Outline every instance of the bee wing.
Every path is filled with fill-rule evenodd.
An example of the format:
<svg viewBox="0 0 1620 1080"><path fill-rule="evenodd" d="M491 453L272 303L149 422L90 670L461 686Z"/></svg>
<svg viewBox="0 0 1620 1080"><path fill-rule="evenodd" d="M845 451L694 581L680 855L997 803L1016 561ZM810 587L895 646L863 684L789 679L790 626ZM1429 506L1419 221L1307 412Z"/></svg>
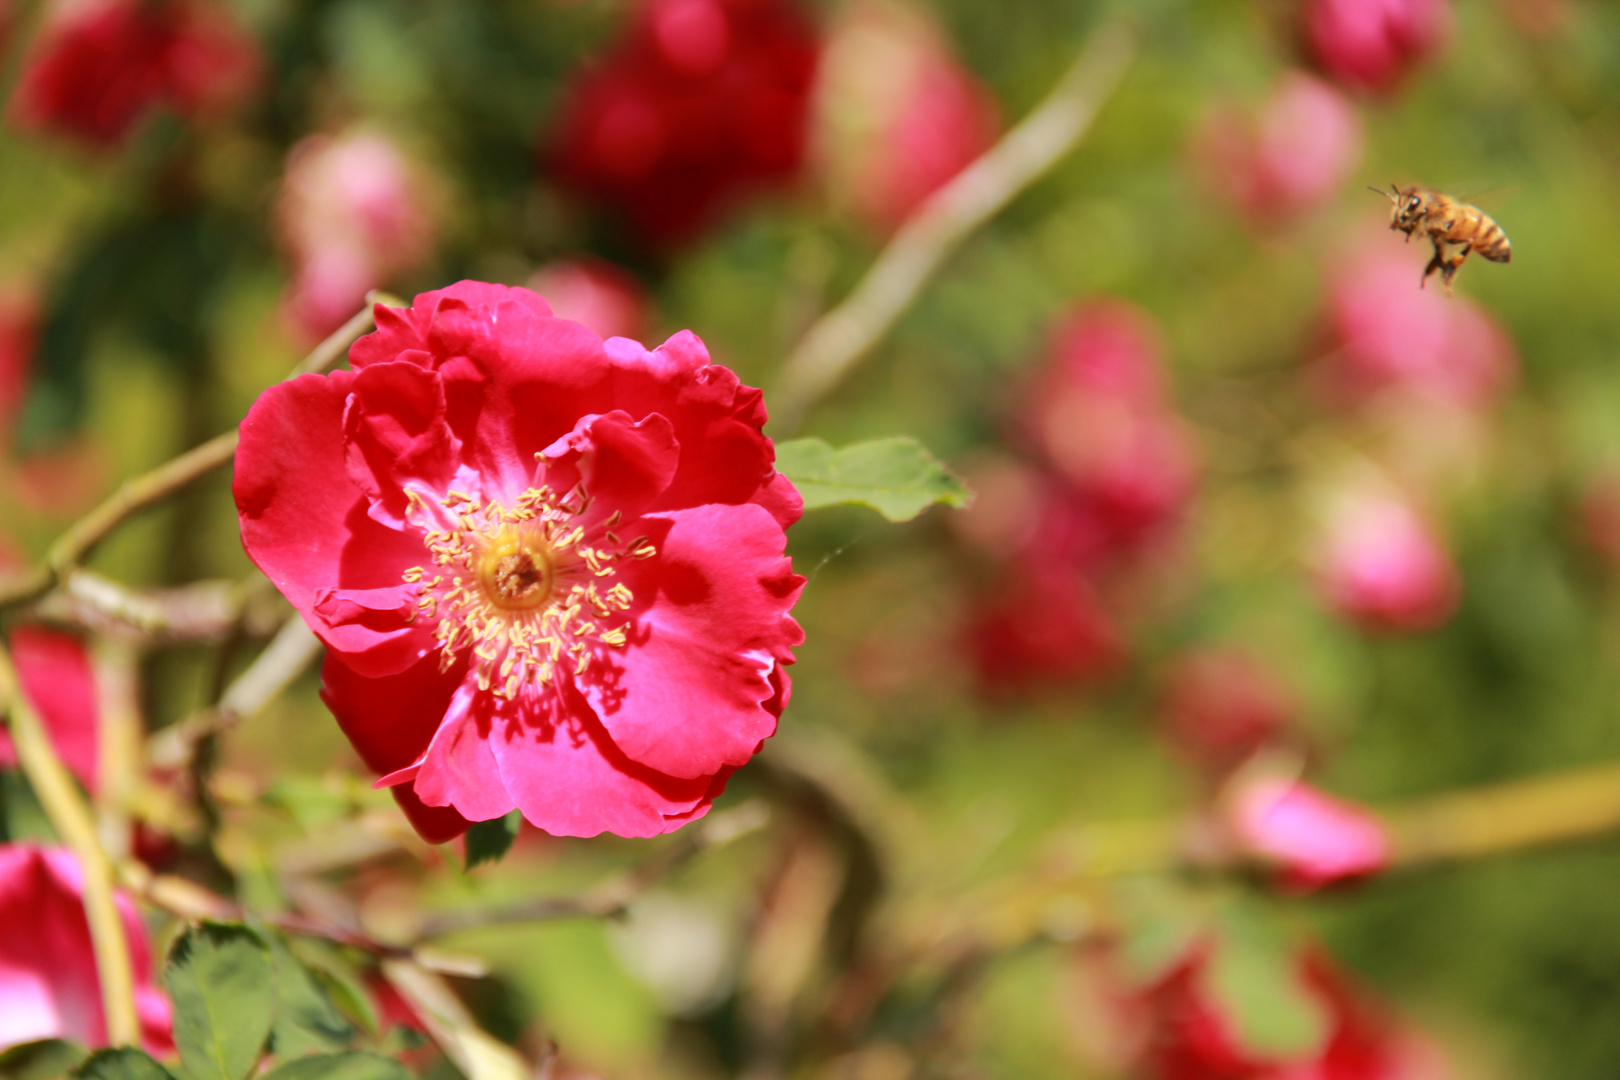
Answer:
<svg viewBox="0 0 1620 1080"><path fill-rule="evenodd" d="M1459 196L1460 200L1487 210L1500 205L1528 187L1527 181L1481 189L1470 189L1470 194Z"/></svg>

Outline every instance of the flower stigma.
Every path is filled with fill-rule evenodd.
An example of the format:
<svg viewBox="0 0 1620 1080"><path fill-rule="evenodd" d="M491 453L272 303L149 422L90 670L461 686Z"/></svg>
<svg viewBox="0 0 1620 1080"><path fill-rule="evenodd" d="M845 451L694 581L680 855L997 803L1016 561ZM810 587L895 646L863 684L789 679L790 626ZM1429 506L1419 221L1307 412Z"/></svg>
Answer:
<svg viewBox="0 0 1620 1080"><path fill-rule="evenodd" d="M441 651L440 670L447 670L468 650L478 688L513 700L524 684L551 685L561 671L583 676L603 647L622 648L626 643L630 622L618 618L633 602L633 594L617 577L617 563L626 558L647 559L657 552L645 536L623 543L614 532L620 512L588 525L584 519L592 502L581 485L562 495L543 485L525 490L510 507L452 490L439 499L410 488L407 518L421 529L432 563L407 569L402 579L418 588L412 616L437 620L435 637Z"/></svg>

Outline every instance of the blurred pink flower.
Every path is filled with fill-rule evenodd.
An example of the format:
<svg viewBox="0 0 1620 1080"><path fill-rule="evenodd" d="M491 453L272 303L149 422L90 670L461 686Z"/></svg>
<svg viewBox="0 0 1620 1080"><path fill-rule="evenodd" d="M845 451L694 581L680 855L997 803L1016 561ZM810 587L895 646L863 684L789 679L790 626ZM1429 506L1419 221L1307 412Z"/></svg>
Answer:
<svg viewBox="0 0 1620 1080"><path fill-rule="evenodd" d="M1249 653L1227 648L1210 648L1183 653L1171 666L1162 712L1163 724L1175 748L1195 760L1219 769L1241 762L1292 724L1296 710L1294 698L1272 667Z"/></svg>
<svg viewBox="0 0 1620 1080"><path fill-rule="evenodd" d="M789 182L797 175L804 155L810 90L817 60L817 41L791 0L639 0L620 39L598 59L575 75L563 101L550 145L548 163L560 181L621 213L646 240L666 245L691 239L744 193Z"/></svg>
<svg viewBox="0 0 1620 1080"><path fill-rule="evenodd" d="M261 62L255 42L236 26L224 9L204 0L54 0L47 7L39 34L31 47L7 112L10 122L25 130L47 130L70 134L99 147L117 146L146 111L163 103L188 116L208 115L232 107L257 84Z"/></svg>
<svg viewBox="0 0 1620 1080"><path fill-rule="evenodd" d="M1385 239L1339 262L1329 285L1326 320L1329 350L1319 363L1317 380L1325 396L1340 407L1355 408L1394 394L1414 396L1433 403L1477 413L1494 405L1511 385L1517 370L1517 353L1509 336L1483 308L1464 297L1446 298L1437 290L1420 289L1417 283L1427 251L1417 255Z"/></svg>
<svg viewBox="0 0 1620 1080"><path fill-rule="evenodd" d="M1213 191L1256 225L1271 225L1293 219L1328 202L1359 165L1362 141L1360 121L1354 105L1332 86L1302 71L1287 73L1268 99L1253 116L1228 104L1212 110L1194 139L1193 159Z"/></svg>
<svg viewBox="0 0 1620 1080"><path fill-rule="evenodd" d="M623 337L640 341L649 327L649 305L645 288L629 273L607 262L586 256L553 262L537 270L526 286L545 298L557 316L582 323L600 338Z"/></svg>
<svg viewBox="0 0 1620 1080"><path fill-rule="evenodd" d="M31 625L15 627L7 637L22 691L33 705L64 763L92 793L96 790L99 773L99 706L95 681L88 654L81 640L66 633ZM8 729L0 728L0 767L16 767L16 751Z"/></svg>
<svg viewBox="0 0 1620 1080"><path fill-rule="evenodd" d="M1412 67L1433 55L1442 45L1450 29L1451 13L1447 0L1304 0L1303 29L1307 49L1320 68L1332 78L1352 88L1365 91L1387 91L1396 86Z"/></svg>
<svg viewBox="0 0 1620 1080"><path fill-rule="evenodd" d="M82 876L76 859L67 849L12 843L0 846L0 1049L47 1038L66 1038L92 1048L107 1045L104 1012L88 924L82 907ZM150 946L134 905L122 892L114 895L129 943L136 984L135 994L144 1047L155 1055L173 1052L169 1003L152 982Z"/></svg>
<svg viewBox="0 0 1620 1080"><path fill-rule="evenodd" d="M975 75L956 60L930 11L901 0L855 0L839 15L830 31L817 78L815 104L816 155L836 196L882 230L893 229L924 199L993 144L1000 124L995 100Z"/></svg>
<svg viewBox="0 0 1620 1080"><path fill-rule="evenodd" d="M1210 970L1224 944L1206 937L1187 950L1181 960L1139 997L1149 1025L1141 1065L1146 1080L1444 1080L1449 1071L1441 1051L1429 1039L1399 1023L1383 1005L1351 985L1319 947L1299 949L1291 960L1300 994L1323 1012L1328 1028L1322 1044L1292 1058L1269 1057L1245 1046L1231 1008L1217 993Z"/></svg>
<svg viewBox="0 0 1620 1080"><path fill-rule="evenodd" d="M1103 301L1078 306L1054 330L1049 362L1037 376L1020 418L1022 430L1067 488L1072 501L1050 500L1051 511L1062 517L1041 530L1046 537L1067 534L1075 559L1084 564L1112 554L1136 552L1159 538L1184 512L1196 485L1197 463L1193 441L1165 393L1161 350L1156 330L1144 314L1118 301Z"/></svg>
<svg viewBox="0 0 1620 1080"><path fill-rule="evenodd" d="M994 692L1024 689L1039 684L1076 680L1103 680L1114 673L1124 658L1124 645L1107 612L1102 608L1089 584L1058 566L1013 566L990 591L977 599L964 632L965 644L984 689Z"/></svg>
<svg viewBox="0 0 1620 1080"><path fill-rule="evenodd" d="M0 438L5 438L24 400L38 336L39 315L37 298L30 292L13 288L0 291Z"/></svg>
<svg viewBox="0 0 1620 1080"><path fill-rule="evenodd" d="M1300 780L1263 776L1240 780L1230 802L1230 826L1242 850L1275 867L1282 885L1306 892L1330 884L1377 873L1387 865L1390 856L1389 841L1381 821L1368 809L1323 793Z"/></svg>
<svg viewBox="0 0 1620 1080"><path fill-rule="evenodd" d="M425 179L392 141L377 132L357 131L338 136L313 135L296 144L288 154L277 219L282 241L294 264L294 279L284 303L286 315L300 337L313 342L335 329L358 310L367 291L383 284L391 276L420 264L431 253L435 229L429 208Z"/></svg>
<svg viewBox="0 0 1620 1080"><path fill-rule="evenodd" d="M1454 613L1460 599L1461 581L1452 559L1431 525L1414 507L1396 495L1371 491L1346 491L1333 509L1315 556L1318 584L1329 605L1365 630L1396 633L1422 631L1441 625Z"/></svg>

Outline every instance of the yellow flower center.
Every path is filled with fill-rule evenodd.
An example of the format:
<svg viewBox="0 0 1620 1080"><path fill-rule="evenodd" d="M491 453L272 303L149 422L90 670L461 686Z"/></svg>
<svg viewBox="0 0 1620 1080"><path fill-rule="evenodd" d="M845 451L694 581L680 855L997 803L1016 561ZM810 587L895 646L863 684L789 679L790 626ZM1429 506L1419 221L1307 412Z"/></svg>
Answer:
<svg viewBox="0 0 1620 1080"><path fill-rule="evenodd" d="M618 511L588 530L581 522L591 503L581 487L562 496L545 486L527 489L510 507L451 490L437 501L411 490L408 519L424 530L424 542L432 557L431 567L412 567L402 577L417 588L416 615L437 620L435 634L445 671L470 649L472 672L480 689L513 699L526 682L549 686L564 667L576 676L584 674L602 647L619 648L626 644L629 622L603 625L629 609L634 595L617 579L616 564L624 558L646 559L657 553L645 536L623 543L612 529L620 519Z"/></svg>

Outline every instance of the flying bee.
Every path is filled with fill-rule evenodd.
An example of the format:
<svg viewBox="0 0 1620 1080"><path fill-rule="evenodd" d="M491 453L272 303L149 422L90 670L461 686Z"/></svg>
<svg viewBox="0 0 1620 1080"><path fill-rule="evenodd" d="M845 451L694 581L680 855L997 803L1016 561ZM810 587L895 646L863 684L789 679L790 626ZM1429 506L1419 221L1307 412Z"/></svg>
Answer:
<svg viewBox="0 0 1620 1080"><path fill-rule="evenodd" d="M1451 295L1451 282L1470 252L1477 251L1490 262L1508 263L1511 258L1511 242L1497 223L1480 209L1436 190L1415 185L1402 189L1392 183L1389 191L1368 187L1393 202L1390 229L1405 232L1408 241L1420 233L1431 241L1435 253L1424 271L1420 286L1438 269L1446 294Z"/></svg>

